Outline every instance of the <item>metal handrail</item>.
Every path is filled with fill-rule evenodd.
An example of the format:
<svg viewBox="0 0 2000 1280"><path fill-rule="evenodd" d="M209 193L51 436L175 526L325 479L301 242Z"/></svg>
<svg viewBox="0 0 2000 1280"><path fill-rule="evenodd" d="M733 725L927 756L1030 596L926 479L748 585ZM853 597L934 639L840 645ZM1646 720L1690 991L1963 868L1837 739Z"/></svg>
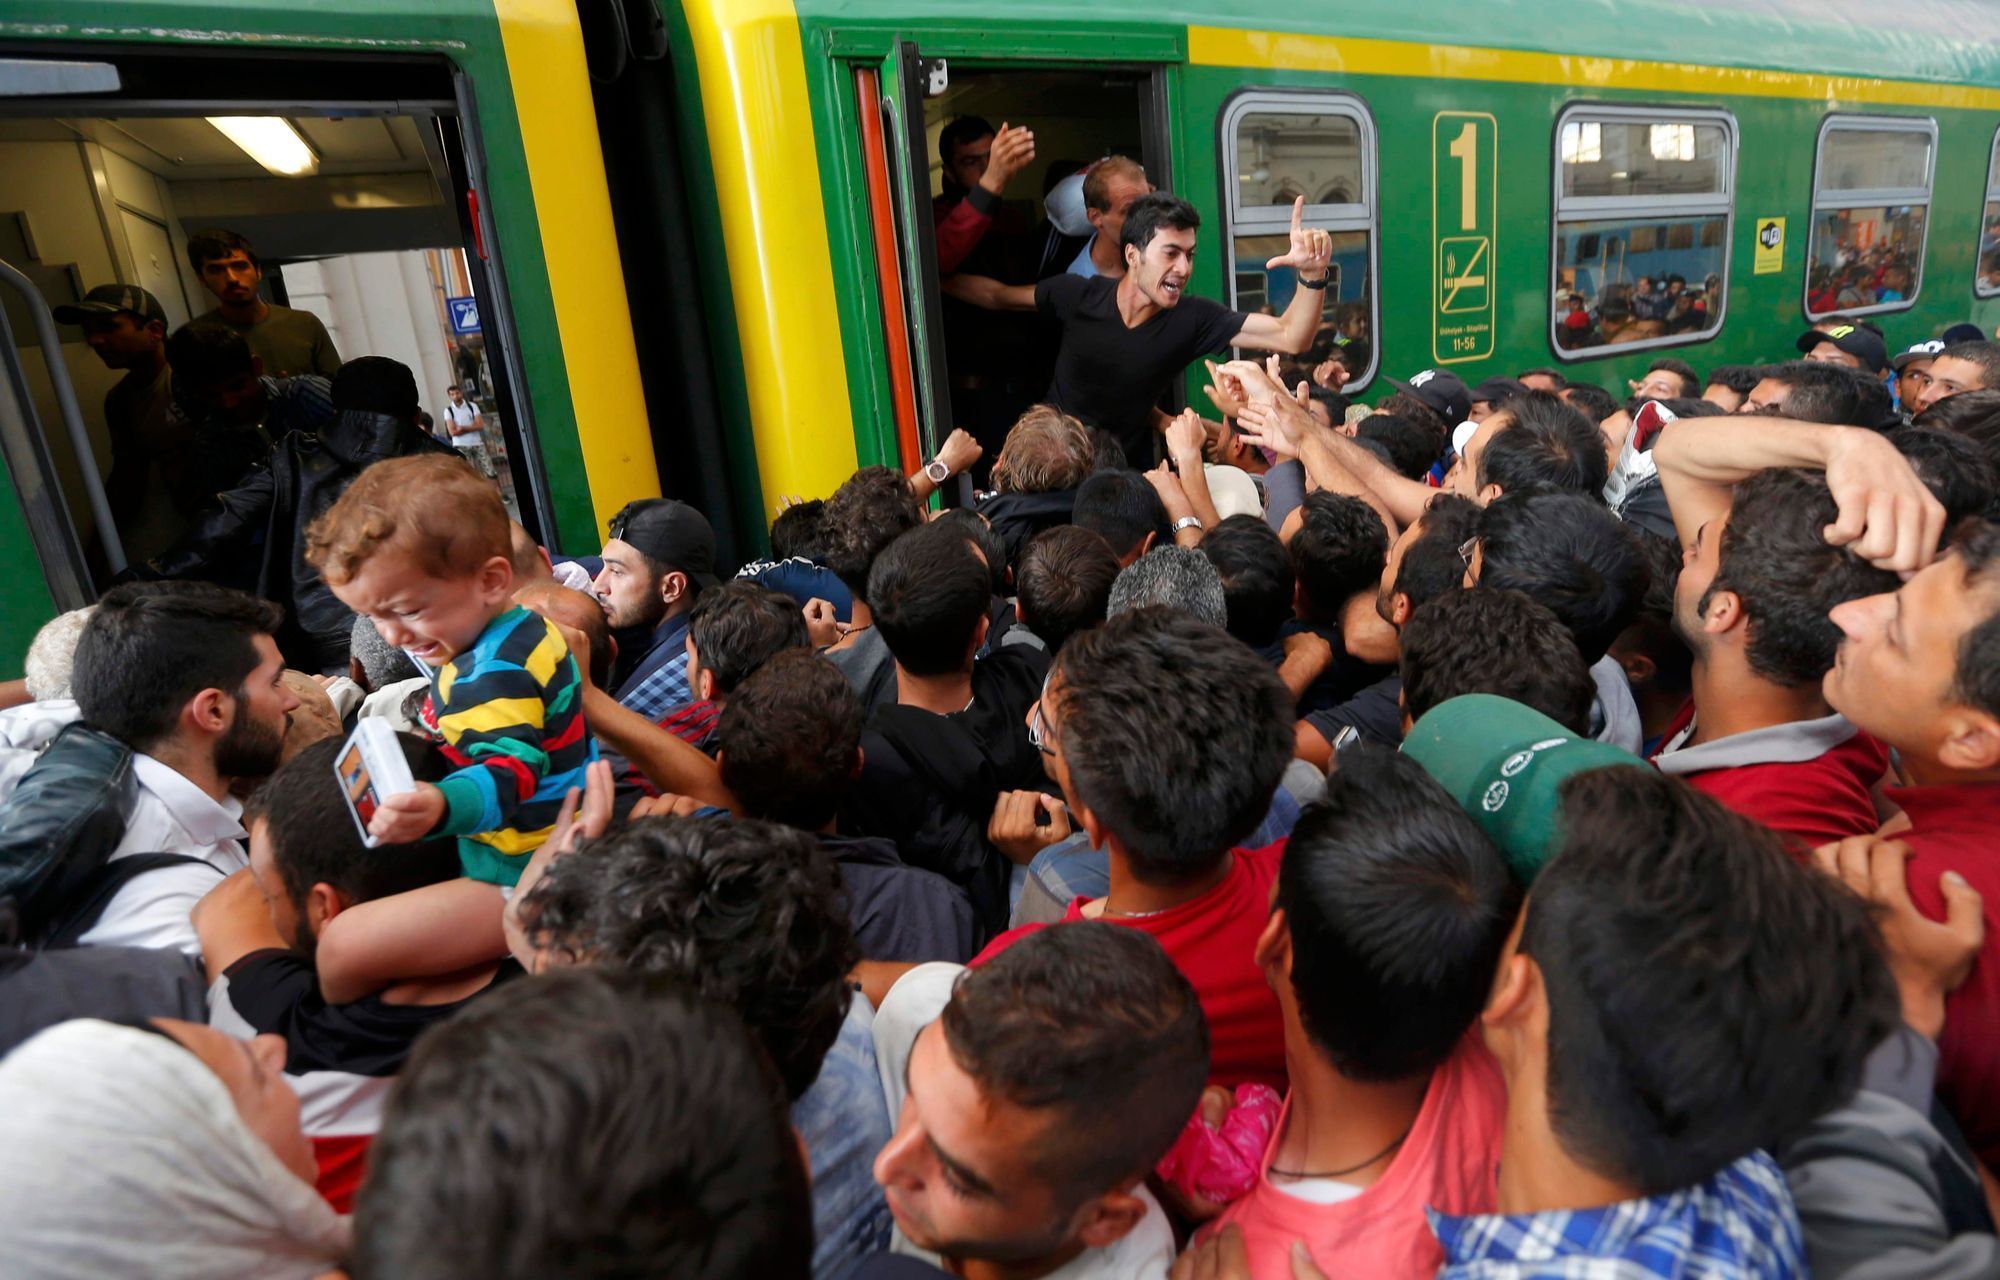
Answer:
<svg viewBox="0 0 2000 1280"><path fill-rule="evenodd" d="M78 461L78 468L93 514L106 561L113 575L124 570L127 563L119 534L95 462L95 456L62 354L60 337L50 307L26 275L0 258L0 283L10 286L23 296L33 318L48 374L56 395L58 407Z"/></svg>

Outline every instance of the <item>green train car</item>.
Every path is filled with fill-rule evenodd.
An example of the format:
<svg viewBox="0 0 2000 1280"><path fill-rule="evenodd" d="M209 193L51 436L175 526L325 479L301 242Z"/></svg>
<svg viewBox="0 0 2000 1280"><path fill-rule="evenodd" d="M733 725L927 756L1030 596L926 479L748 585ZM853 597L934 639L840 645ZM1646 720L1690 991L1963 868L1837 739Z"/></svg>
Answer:
<svg viewBox="0 0 2000 1280"><path fill-rule="evenodd" d="M729 556L753 554L780 495L825 493L859 462L915 466L955 422L994 408L966 339L941 297L932 228L939 128L961 113L1033 127L1038 158L1006 193L1017 244L1058 249L1040 194L1084 162L1124 153L1203 213L1194 290L1247 309L1284 306L1294 283L1262 268L1297 196L1337 243L1327 318L1349 342L1351 389L1372 397L1384 376L1449 365L1469 381L1544 364L1615 389L1663 353L1703 366L1777 359L1815 315L1866 314L1900 347L1960 321L2000 322L2000 45L1971 4L1917 0L1850 21L1804 1L1552 4L1540 0L1305 7L1248 0L985 5L887 0L349 0L334 7L261 0L0 0L0 254L47 307L110 280L177 293L176 320L206 305L177 257L190 230L221 220L252 228L298 304L311 280L402 262L419 364L440 354L446 305L476 301L486 378L521 519L559 550L594 551L609 515L631 498L672 492L708 510ZM93 597L111 571L100 479L112 456L97 404L112 380L73 332L43 331L27 294L3 285L10 332L0 369L0 677L11 675L39 623ZM316 171L286 177L229 151L213 119L283 119L313 153ZM342 332L349 356L382 347Z"/></svg>

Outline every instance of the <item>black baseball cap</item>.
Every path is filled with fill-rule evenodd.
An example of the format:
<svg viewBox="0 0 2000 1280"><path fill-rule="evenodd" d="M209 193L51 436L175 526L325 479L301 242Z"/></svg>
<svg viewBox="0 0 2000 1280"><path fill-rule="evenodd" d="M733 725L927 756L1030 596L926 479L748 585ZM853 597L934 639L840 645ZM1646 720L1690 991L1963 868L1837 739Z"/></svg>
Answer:
<svg viewBox="0 0 2000 1280"><path fill-rule="evenodd" d="M1393 387L1412 396L1443 416L1449 426L1455 426L1469 416L1472 397L1458 375L1445 370L1424 369L1406 381L1390 378L1384 379Z"/></svg>
<svg viewBox="0 0 2000 1280"><path fill-rule="evenodd" d="M642 499L627 504L610 521L610 536L629 544L650 559L686 575L703 587L715 586L715 537L711 526L702 513L686 503L672 499Z"/></svg>
<svg viewBox="0 0 2000 1280"><path fill-rule="evenodd" d="M91 289L79 303L54 307L52 313L57 322L78 326L89 320L129 312L140 318L142 322L159 321L167 324L167 316L157 298L145 289L133 285L107 284Z"/></svg>
<svg viewBox="0 0 2000 1280"><path fill-rule="evenodd" d="M1518 380L1502 375L1496 375L1486 379L1472 388L1468 394L1471 402L1485 402L1495 406L1509 398L1527 393L1528 388Z"/></svg>
<svg viewBox="0 0 2000 1280"><path fill-rule="evenodd" d="M1821 343L1830 343L1845 353L1859 357L1870 371L1880 374L1888 365L1888 356L1885 342L1879 331L1857 324L1840 324L1826 330L1810 329L1800 336L1795 344L1799 353L1809 353Z"/></svg>

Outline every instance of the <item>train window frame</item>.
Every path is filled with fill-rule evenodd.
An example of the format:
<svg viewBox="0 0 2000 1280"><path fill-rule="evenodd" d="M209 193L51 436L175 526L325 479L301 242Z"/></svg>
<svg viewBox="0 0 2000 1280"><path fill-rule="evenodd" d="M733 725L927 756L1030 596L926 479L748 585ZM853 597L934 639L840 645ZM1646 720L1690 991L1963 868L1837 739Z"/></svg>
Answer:
<svg viewBox="0 0 2000 1280"><path fill-rule="evenodd" d="M1979 252L1989 221L1989 211L1995 211L2000 204L2000 126L1996 126L1989 150L1989 171L1975 231L1975 250L1973 284L1974 296L1982 298L2000 297L2000 283L1990 286L1983 285L1981 277L1981 258Z"/></svg>
<svg viewBox="0 0 2000 1280"><path fill-rule="evenodd" d="M1550 275L1546 309L1548 343L1553 356L1561 363L1579 363L1636 352L1702 344L1719 338L1726 326L1734 244L1736 178L1740 149L1740 130L1734 113L1719 107L1679 107L1581 101L1568 104L1557 116L1551 136L1551 179ZM1599 221L1608 217L1659 218L1705 218L1719 215L1724 218L1723 253L1716 312L1711 324L1698 331L1581 348L1566 348L1560 344L1556 300L1566 292L1560 286L1562 236L1565 223ZM1654 124L1720 125L1726 151L1720 174L1719 192L1640 196L1577 196L1565 194L1561 139L1566 125L1615 121Z"/></svg>
<svg viewBox="0 0 2000 1280"><path fill-rule="evenodd" d="M1808 321L1816 322L1833 315L1864 316L1911 310L1921 296L1932 220L1939 145L1939 127L1935 117L1830 113L1822 119L1815 143L1813 182L1802 253L1801 310ZM1916 273L1906 296L1901 301L1815 312L1810 308L1814 225L1822 210L1860 208L1921 205L1924 210L1923 230L1915 258ZM1871 132L1926 133L1930 142L1923 188L1825 188L1822 183L1827 137L1836 132Z"/></svg>
<svg viewBox="0 0 2000 1280"><path fill-rule="evenodd" d="M1370 358L1366 369L1355 372L1342 387L1344 395L1369 387L1381 366L1381 255L1379 141L1377 126L1365 97L1343 90L1294 89L1272 86L1245 86L1225 99L1217 121L1217 166L1223 224L1224 284L1228 306L1237 310L1240 295L1234 263L1234 245L1240 236L1287 235L1290 224L1290 206L1244 206L1236 161L1239 128L1246 117L1255 114L1294 115L1338 115L1355 121L1359 132L1361 199L1347 204L1306 204L1303 225L1339 234L1359 231L1368 235L1368 299Z"/></svg>

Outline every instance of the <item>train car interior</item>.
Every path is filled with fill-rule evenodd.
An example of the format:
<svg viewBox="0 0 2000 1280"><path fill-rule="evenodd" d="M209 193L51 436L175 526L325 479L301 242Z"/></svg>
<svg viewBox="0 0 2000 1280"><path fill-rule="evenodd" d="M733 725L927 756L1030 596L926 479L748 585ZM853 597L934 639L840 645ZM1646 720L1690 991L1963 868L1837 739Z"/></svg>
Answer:
<svg viewBox="0 0 2000 1280"><path fill-rule="evenodd" d="M467 200L467 150L445 64L414 60L403 66L296 62L279 94L271 64L217 56L212 76L191 75L184 62L173 80L180 102L156 91L168 83L154 59L139 55L116 61L120 88L104 96L61 93L0 98L0 255L51 310L76 305L93 287L135 282L159 300L169 333L218 305L187 255L189 236L220 227L247 237L261 262L263 300L315 314L342 355L387 354L415 372L422 408L438 417L453 385L481 407L502 492L531 529L545 527L510 368L488 301L491 283ZM4 289L7 358L0 362L0 434L34 528L47 582L63 608L91 600L122 567L168 549L192 517L187 494L159 472L162 448L115 447L105 417L105 396L124 376L115 351L101 353L78 324L54 325L56 379L33 304L19 287ZM187 431L163 399L144 418L158 432ZM267 376L306 374L308 369L262 369ZM203 101L186 101L190 85L202 86Z"/></svg>

